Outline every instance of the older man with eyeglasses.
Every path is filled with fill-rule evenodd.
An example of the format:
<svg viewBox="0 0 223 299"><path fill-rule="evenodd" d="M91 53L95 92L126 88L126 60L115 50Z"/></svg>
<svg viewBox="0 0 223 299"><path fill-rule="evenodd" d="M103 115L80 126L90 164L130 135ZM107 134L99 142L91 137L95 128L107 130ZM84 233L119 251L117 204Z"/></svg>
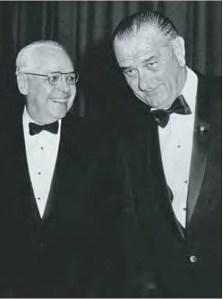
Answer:
<svg viewBox="0 0 223 299"><path fill-rule="evenodd" d="M29 116L32 120L40 125L44 125L58 121L65 117L72 105L76 94L76 83L78 79L78 75L74 72L74 68L71 60L62 46L52 41L45 41L43 42L35 42L22 49L19 53L16 60L16 71L18 87L21 94L25 95L26 99L26 107L24 113L24 117Z"/></svg>
<svg viewBox="0 0 223 299"><path fill-rule="evenodd" d="M17 119L13 119L14 124L8 131L7 137L3 139L0 156L1 160L1 171L2 215L0 222L1 237L0 260L0 293L5 297L95 297L99 296L94 285L96 283L100 290L99 275L104 280L104 270L108 268L107 263L109 255L102 257L104 236L111 235L105 227L109 218L102 210L103 199L108 193L111 197L116 185L111 175L111 167L109 163L113 164L98 131L93 129L92 123L69 115L76 93L76 85L78 77L72 62L65 49L55 41L37 41L23 48L19 53L16 60L16 71L18 87L21 94L25 96L25 105Z"/></svg>

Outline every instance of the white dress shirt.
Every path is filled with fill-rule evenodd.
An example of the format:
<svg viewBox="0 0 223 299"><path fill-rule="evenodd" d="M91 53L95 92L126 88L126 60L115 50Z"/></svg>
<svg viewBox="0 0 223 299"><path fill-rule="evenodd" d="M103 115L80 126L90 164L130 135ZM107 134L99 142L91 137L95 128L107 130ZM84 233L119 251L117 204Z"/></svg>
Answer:
<svg viewBox="0 0 223 299"><path fill-rule="evenodd" d="M181 93L184 97L191 110L192 114L189 115L171 114L167 126L164 128L159 127L158 131L163 165L165 175L168 186L170 187L173 193L173 199L172 206L176 216L181 225L185 228L186 214L186 204L188 192L189 179L192 150L193 140L193 134L195 114L195 109L198 79L195 73L191 69L187 68L187 78L183 89Z"/></svg>
<svg viewBox="0 0 223 299"><path fill-rule="evenodd" d="M31 136L29 133L29 123L31 122L38 123L34 121L33 122L25 107L23 115L23 129L25 141L26 155L28 164L29 172L30 177L36 201L40 216L42 218L44 213L50 189L55 166L56 164L57 157L60 139L61 121L59 119L59 128L57 134L53 134L47 131L43 130L38 134Z"/></svg>

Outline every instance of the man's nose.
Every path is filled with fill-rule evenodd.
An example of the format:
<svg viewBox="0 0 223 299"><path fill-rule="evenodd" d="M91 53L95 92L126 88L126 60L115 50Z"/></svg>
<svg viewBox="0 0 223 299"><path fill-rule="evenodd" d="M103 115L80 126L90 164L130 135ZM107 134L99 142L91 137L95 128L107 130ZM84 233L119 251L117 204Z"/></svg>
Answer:
<svg viewBox="0 0 223 299"><path fill-rule="evenodd" d="M149 79L147 75L143 73L138 73L138 88L142 91L146 91L149 87Z"/></svg>
<svg viewBox="0 0 223 299"><path fill-rule="evenodd" d="M70 87L67 83L66 81L66 77L63 75L62 74L61 79L57 86L57 89L63 92L68 93L70 89Z"/></svg>

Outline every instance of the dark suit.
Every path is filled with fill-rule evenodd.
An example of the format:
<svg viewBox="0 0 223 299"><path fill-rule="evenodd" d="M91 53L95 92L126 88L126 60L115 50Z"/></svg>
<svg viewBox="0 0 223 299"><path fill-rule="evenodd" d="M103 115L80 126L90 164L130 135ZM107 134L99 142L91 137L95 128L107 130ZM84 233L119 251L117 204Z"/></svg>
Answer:
<svg viewBox="0 0 223 299"><path fill-rule="evenodd" d="M100 134L100 128L94 129L93 124L76 119L71 121L68 117L62 121L61 136L58 156L45 213L42 220L39 216L28 171L22 125L21 113L17 121L13 119L13 124L4 127L2 131L1 166L1 254L0 258L1 266L1 296L8 297L99 297L100 293L112 260L115 255L116 242L112 241L114 230L109 231L113 221L110 211L114 195L120 186L115 181L112 170L114 150Z"/></svg>
<svg viewBox="0 0 223 299"><path fill-rule="evenodd" d="M193 141L192 162L190 171L189 192L187 203L187 224L184 231L176 219L171 206L171 196L165 179L160 152L157 126L143 103L137 103L134 111L129 113L130 124L128 136L122 139L121 148L128 185L129 193L134 206L129 213L135 216L137 225L141 228L141 233L144 237L145 249L132 248L128 263L132 264L132 279L136 284L134 296L139 297L149 297L151 293L151 284L150 275L146 269L148 260L156 269L152 281L154 296L163 297L221 297L221 78L199 76L196 112ZM134 236L129 232L130 238L133 242ZM129 282L130 290L133 282ZM138 233L136 240L140 237ZM141 279L136 280L141 275ZM131 291L127 296L131 296Z"/></svg>

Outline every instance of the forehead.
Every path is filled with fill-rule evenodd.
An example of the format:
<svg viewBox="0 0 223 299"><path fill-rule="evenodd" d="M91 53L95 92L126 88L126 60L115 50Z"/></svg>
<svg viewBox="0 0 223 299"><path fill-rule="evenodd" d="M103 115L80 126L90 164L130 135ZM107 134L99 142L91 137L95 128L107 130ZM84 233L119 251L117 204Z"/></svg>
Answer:
<svg viewBox="0 0 223 299"><path fill-rule="evenodd" d="M68 55L63 51L59 49L47 47L41 47L43 48L36 49L31 55L29 61L29 66L32 70L32 71L45 73L58 71L63 72L69 72L73 71L73 65Z"/></svg>
<svg viewBox="0 0 223 299"><path fill-rule="evenodd" d="M162 33L157 29L149 27L144 27L139 30L119 38L115 38L114 45L115 54L119 64L122 64L126 62L130 62L139 58L146 56L146 57L156 55L162 45L164 45L165 39Z"/></svg>

